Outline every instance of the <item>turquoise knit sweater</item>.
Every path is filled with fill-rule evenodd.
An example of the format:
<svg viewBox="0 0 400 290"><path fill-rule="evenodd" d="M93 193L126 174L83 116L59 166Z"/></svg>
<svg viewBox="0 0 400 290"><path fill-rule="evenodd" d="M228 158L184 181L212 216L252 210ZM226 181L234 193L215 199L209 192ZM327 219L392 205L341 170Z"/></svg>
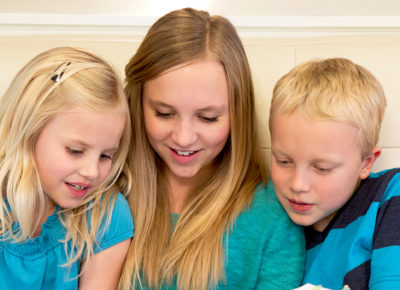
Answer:
<svg viewBox="0 0 400 290"><path fill-rule="evenodd" d="M238 216L229 235L229 239L224 238L225 252L225 270L226 280L219 283L217 289L252 289L279 290L292 289L300 286L303 277L305 250L303 229L293 224L276 198L272 184L270 181L266 187L259 186L255 192L252 204ZM162 289L177 289L176 284L167 286L163 285ZM173 224L177 216L171 216ZM149 289L146 285L143 289Z"/></svg>

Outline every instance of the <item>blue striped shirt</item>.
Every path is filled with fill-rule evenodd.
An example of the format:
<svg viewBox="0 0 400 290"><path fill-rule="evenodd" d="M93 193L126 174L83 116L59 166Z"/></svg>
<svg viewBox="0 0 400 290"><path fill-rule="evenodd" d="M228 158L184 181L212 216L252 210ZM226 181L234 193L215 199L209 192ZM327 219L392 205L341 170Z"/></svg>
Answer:
<svg viewBox="0 0 400 290"><path fill-rule="evenodd" d="M338 212L328 226L323 232L317 232L310 227L306 228L307 249L306 266L304 283L310 283L333 289L340 289L346 284L350 286L352 290L363 289L400 289L400 168L373 173L366 179L362 181L359 187L351 198Z"/></svg>

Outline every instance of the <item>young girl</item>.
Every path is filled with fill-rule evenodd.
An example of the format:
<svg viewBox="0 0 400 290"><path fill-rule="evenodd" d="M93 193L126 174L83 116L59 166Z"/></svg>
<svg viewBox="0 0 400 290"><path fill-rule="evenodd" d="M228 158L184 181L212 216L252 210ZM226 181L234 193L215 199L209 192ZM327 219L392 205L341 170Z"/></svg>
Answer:
<svg viewBox="0 0 400 290"><path fill-rule="evenodd" d="M254 107L254 96L250 70L244 49L232 24L221 16L210 16L207 12L191 9L183 9L166 14L152 26L140 47L126 67L126 92L129 99L135 139L128 158L135 188L128 196L135 223L135 234L126 261L121 282L121 289L141 288L149 289L293 289L301 284L304 264L304 239L301 229L292 223L279 203L270 184L266 186L266 174L257 137Z"/></svg>
<svg viewBox="0 0 400 290"><path fill-rule="evenodd" d="M89 52L79 49L64 47L49 50L37 56L21 69L2 98L0 109L0 187L2 191L0 197L0 284L2 289L78 289L110 289L116 288L133 232L132 218L126 201L118 191L129 192L129 177L123 168L130 140L130 125L129 110L118 76L106 62Z"/></svg>

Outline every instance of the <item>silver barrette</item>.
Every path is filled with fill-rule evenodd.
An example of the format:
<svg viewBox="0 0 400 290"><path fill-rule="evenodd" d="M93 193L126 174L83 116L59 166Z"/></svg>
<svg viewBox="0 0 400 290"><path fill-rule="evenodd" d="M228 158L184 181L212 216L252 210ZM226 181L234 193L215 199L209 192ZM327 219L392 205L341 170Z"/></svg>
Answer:
<svg viewBox="0 0 400 290"><path fill-rule="evenodd" d="M58 82L62 77L63 76L66 69L71 63L72 62L67 62L62 64L56 69L51 77L51 80L55 82Z"/></svg>

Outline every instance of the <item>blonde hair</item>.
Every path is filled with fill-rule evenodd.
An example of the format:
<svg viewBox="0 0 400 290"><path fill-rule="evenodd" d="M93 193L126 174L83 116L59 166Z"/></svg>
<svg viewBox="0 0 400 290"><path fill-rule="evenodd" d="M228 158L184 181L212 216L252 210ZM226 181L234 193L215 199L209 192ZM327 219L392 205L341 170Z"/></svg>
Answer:
<svg viewBox="0 0 400 290"><path fill-rule="evenodd" d="M296 66L279 80L274 87L271 103L269 122L270 131L272 127L273 116L277 114L291 113L295 111L300 111L307 117L314 120L330 120L348 123L360 129L359 142L363 158L369 155L371 151L378 141L380 129L386 105L386 98L382 87L378 80L367 69L344 58L331 58L326 60L316 61L310 61Z"/></svg>
<svg viewBox="0 0 400 290"><path fill-rule="evenodd" d="M4 239L11 239L17 242L25 241L32 236L40 224L48 199L43 189L34 158L34 149L36 141L41 131L52 118L61 113L82 108L97 111L119 110L125 116L126 124L118 150L113 157L113 161L110 173L106 180L76 208L62 210L59 214L67 233L64 241L68 265L79 259L84 253L86 260L92 255L97 233L101 223L112 209L118 191L130 191L130 181L128 170L124 165L129 146L131 130L129 110L125 95L119 78L110 65L100 58L85 50L67 47L59 47L44 52L35 57L19 71L1 100L0 113L0 184L2 191L0 198L0 236ZM13 231L13 225L16 221L20 225L17 232ZM50 79L57 75L62 77L57 81ZM90 224L88 224L88 211L90 207ZM67 242L71 242L72 247L68 248Z"/></svg>
<svg viewBox="0 0 400 290"><path fill-rule="evenodd" d="M204 289L215 287L219 281L224 280L224 262L223 237L239 213L251 202L256 185L267 179L256 134L256 125L254 109L254 95L250 69L244 49L234 27L227 19L219 16L211 16L206 12L187 8L168 13L153 24L139 48L126 67L126 92L130 105L133 127L136 136L128 160L135 188L130 192L129 199L135 222L135 233L124 268L120 285L124 290L146 282L150 287L159 288L163 283L170 284L176 276L178 289ZM223 150L215 160L191 194L191 198L183 211L171 236L171 231L166 182L163 172L164 164L149 143L144 125L142 95L145 82L155 78L169 69L181 64L210 58L220 62L224 66L228 85L231 122L230 136Z"/></svg>

